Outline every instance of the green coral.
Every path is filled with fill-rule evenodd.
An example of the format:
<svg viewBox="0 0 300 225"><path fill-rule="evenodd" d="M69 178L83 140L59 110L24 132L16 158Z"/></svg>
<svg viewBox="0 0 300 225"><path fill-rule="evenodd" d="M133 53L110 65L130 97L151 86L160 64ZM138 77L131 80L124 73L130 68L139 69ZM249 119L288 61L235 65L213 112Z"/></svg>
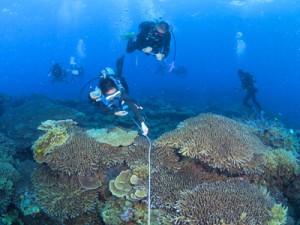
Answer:
<svg viewBox="0 0 300 225"><path fill-rule="evenodd" d="M67 141L70 136L68 133L66 128L62 126L55 126L51 128L44 134L37 139L32 147L35 161L39 163L43 163L46 159L46 155L51 153L55 147L59 146L63 144Z"/></svg>
<svg viewBox="0 0 300 225"><path fill-rule="evenodd" d="M121 171L119 175L117 176L115 180L111 180L109 184L109 189L113 195L120 198L123 197L131 201L138 201L148 196L147 191L146 179L144 180L143 180L139 177L138 173L140 173L140 170L136 169L137 170L131 171L132 170Z"/></svg>
<svg viewBox="0 0 300 225"><path fill-rule="evenodd" d="M285 184L289 182L291 178L292 178L296 175L299 174L299 166L297 160L295 156L292 152L289 152L284 149L277 149L273 150L269 150L264 156L264 160L265 174L272 177L281 178L280 180Z"/></svg>
<svg viewBox="0 0 300 225"><path fill-rule="evenodd" d="M268 225L282 225L286 224L287 218L287 213L288 209L280 204L276 204L272 207L271 212L272 219L268 222Z"/></svg>

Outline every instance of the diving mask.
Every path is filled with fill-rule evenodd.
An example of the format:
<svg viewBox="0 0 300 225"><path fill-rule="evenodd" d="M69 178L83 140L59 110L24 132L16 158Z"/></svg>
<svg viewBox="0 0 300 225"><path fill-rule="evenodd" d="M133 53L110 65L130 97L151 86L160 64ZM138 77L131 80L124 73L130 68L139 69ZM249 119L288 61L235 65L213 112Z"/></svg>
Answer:
<svg viewBox="0 0 300 225"><path fill-rule="evenodd" d="M120 91L116 91L116 92L112 94L105 97L107 101L110 101L117 97L118 97L122 94L121 93Z"/></svg>

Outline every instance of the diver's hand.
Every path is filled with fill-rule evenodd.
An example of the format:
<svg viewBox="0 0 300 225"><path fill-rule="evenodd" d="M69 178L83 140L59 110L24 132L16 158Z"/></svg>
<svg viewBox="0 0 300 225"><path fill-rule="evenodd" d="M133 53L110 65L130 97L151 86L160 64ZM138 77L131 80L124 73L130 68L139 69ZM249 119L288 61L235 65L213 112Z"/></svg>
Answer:
<svg viewBox="0 0 300 225"><path fill-rule="evenodd" d="M114 115L117 116L125 116L129 113L126 111L117 111L119 112L115 112Z"/></svg>
<svg viewBox="0 0 300 225"><path fill-rule="evenodd" d="M152 47L147 47L145 48L144 48L141 50L145 53L151 53L152 51Z"/></svg>
<svg viewBox="0 0 300 225"><path fill-rule="evenodd" d="M149 130L145 123L143 122L142 121L141 126L143 133L142 133L145 137L147 135Z"/></svg>
<svg viewBox="0 0 300 225"><path fill-rule="evenodd" d="M91 93L90 91L89 97L90 95L90 99L95 100L99 99L101 97L101 93L96 91L92 91Z"/></svg>
<svg viewBox="0 0 300 225"><path fill-rule="evenodd" d="M157 60L161 61L165 56L164 54L160 53L156 54L156 56Z"/></svg>

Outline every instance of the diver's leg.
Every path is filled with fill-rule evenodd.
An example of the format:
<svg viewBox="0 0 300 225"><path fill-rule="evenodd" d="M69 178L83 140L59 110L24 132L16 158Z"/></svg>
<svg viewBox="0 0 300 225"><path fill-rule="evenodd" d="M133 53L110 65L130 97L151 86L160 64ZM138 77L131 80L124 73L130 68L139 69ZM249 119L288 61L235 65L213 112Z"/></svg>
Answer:
<svg viewBox="0 0 300 225"><path fill-rule="evenodd" d="M254 106L255 104L257 108L261 111L262 109L259 103L257 102L255 94L252 95L252 100L254 104Z"/></svg>
<svg viewBox="0 0 300 225"><path fill-rule="evenodd" d="M247 107L251 109L252 109L252 107L248 102L251 97L251 93L247 92L247 93L243 101L243 104Z"/></svg>
<svg viewBox="0 0 300 225"><path fill-rule="evenodd" d="M121 83L125 90L126 94L129 94L129 87L127 82L123 76L121 78Z"/></svg>
<svg viewBox="0 0 300 225"><path fill-rule="evenodd" d="M122 77L123 66L124 62L125 55L124 54L119 58L118 58L116 63L117 75L119 79Z"/></svg>
<svg viewBox="0 0 300 225"><path fill-rule="evenodd" d="M127 53L131 53L137 49L136 42L135 40L134 42L132 37L130 38L129 39L127 44L126 51Z"/></svg>

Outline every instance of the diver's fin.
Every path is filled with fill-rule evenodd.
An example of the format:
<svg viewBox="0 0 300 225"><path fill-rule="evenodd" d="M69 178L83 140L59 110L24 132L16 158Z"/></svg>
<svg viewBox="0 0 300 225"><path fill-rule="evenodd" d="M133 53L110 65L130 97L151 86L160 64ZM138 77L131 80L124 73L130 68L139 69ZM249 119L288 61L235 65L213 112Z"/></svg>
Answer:
<svg viewBox="0 0 300 225"><path fill-rule="evenodd" d="M119 78L123 77L122 76L123 65L125 56L124 54L117 60L116 65L116 73L118 77Z"/></svg>
<svg viewBox="0 0 300 225"><path fill-rule="evenodd" d="M129 40L127 39L131 38L135 36L135 33L133 32L128 32L121 34L120 37L125 40Z"/></svg>

